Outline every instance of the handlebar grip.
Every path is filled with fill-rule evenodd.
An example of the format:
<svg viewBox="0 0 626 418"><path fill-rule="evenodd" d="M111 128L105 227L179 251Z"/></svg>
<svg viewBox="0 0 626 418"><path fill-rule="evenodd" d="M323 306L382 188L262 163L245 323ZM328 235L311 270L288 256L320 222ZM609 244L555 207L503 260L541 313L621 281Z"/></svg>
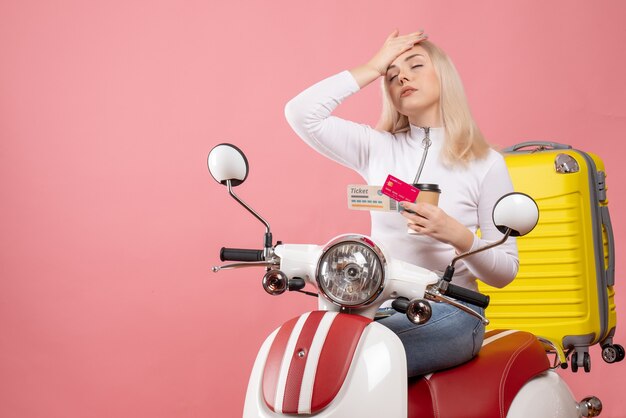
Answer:
<svg viewBox="0 0 626 418"><path fill-rule="evenodd" d="M408 308L409 303L409 299L403 297L399 297L392 302L392 308L401 313L406 313Z"/></svg>
<svg viewBox="0 0 626 418"><path fill-rule="evenodd" d="M445 295L456 299L462 301L470 303L480 307L485 308L489 305L490 297L481 293L456 285L449 283L446 292L445 290Z"/></svg>
<svg viewBox="0 0 626 418"><path fill-rule="evenodd" d="M220 260L223 261L264 261L264 250L242 249L222 247L220 251Z"/></svg>

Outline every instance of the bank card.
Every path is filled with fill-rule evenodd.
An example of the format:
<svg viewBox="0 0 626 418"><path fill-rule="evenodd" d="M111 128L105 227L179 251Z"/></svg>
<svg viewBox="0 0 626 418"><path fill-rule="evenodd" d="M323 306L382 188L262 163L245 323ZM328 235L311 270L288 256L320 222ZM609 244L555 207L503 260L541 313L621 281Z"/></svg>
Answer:
<svg viewBox="0 0 626 418"><path fill-rule="evenodd" d="M358 210L392 211L397 211L400 209L398 203L394 200L383 194L381 190L382 186L352 184L347 186L348 198L348 205L349 209Z"/></svg>
<svg viewBox="0 0 626 418"><path fill-rule="evenodd" d="M399 202L405 201L410 202L415 202L417 197L419 193L419 189L391 175L388 175L387 179L381 189L382 193L386 195Z"/></svg>

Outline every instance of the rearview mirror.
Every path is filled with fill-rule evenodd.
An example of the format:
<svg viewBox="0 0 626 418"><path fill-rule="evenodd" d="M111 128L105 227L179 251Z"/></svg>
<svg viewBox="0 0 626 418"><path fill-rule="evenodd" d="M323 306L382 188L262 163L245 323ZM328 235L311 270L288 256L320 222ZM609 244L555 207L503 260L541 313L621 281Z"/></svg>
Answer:
<svg viewBox="0 0 626 418"><path fill-rule="evenodd" d="M498 230L504 234L510 228L510 236L522 236L527 234L532 231L537 224L539 216L539 211L536 202L529 196L523 193L513 192L501 197L493 208L493 221Z"/></svg>
<svg viewBox="0 0 626 418"><path fill-rule="evenodd" d="M225 186L230 181L231 186L237 186L243 183L247 177L249 169L247 158L241 150L232 144L224 143L216 146L209 152L207 162L209 171L214 179Z"/></svg>

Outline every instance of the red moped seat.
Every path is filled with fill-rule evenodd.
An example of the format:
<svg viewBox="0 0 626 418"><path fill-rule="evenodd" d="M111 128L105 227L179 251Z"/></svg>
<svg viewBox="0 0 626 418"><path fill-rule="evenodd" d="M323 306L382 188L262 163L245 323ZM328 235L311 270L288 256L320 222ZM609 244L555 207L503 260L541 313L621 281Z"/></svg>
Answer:
<svg viewBox="0 0 626 418"><path fill-rule="evenodd" d="M517 393L525 383L535 376L549 369L550 365L543 346L532 333L508 330L494 330L486 333L482 349L474 359L460 366L410 380L408 387L408 417L415 417L476 418L506 417L510 406Z"/></svg>

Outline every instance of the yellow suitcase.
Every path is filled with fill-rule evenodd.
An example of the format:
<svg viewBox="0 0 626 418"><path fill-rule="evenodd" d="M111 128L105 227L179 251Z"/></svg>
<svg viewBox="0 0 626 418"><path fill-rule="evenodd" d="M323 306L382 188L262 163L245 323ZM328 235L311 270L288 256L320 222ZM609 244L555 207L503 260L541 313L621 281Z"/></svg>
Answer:
<svg viewBox="0 0 626 418"><path fill-rule="evenodd" d="M490 329L508 328L529 331L552 344L563 368L567 367L568 357L574 373L581 367L588 373L591 363L588 347L600 342L604 361L611 363L624 359L624 347L612 343L616 325L616 308L614 302L614 245L606 192L604 164L596 155L572 149L569 145L543 142L526 142L504 150L505 159L516 191L523 192L536 199L540 213L538 225L529 235L517 240L521 267L516 279L502 290L480 283L479 290L492 298L486 315L491 320Z"/></svg>

